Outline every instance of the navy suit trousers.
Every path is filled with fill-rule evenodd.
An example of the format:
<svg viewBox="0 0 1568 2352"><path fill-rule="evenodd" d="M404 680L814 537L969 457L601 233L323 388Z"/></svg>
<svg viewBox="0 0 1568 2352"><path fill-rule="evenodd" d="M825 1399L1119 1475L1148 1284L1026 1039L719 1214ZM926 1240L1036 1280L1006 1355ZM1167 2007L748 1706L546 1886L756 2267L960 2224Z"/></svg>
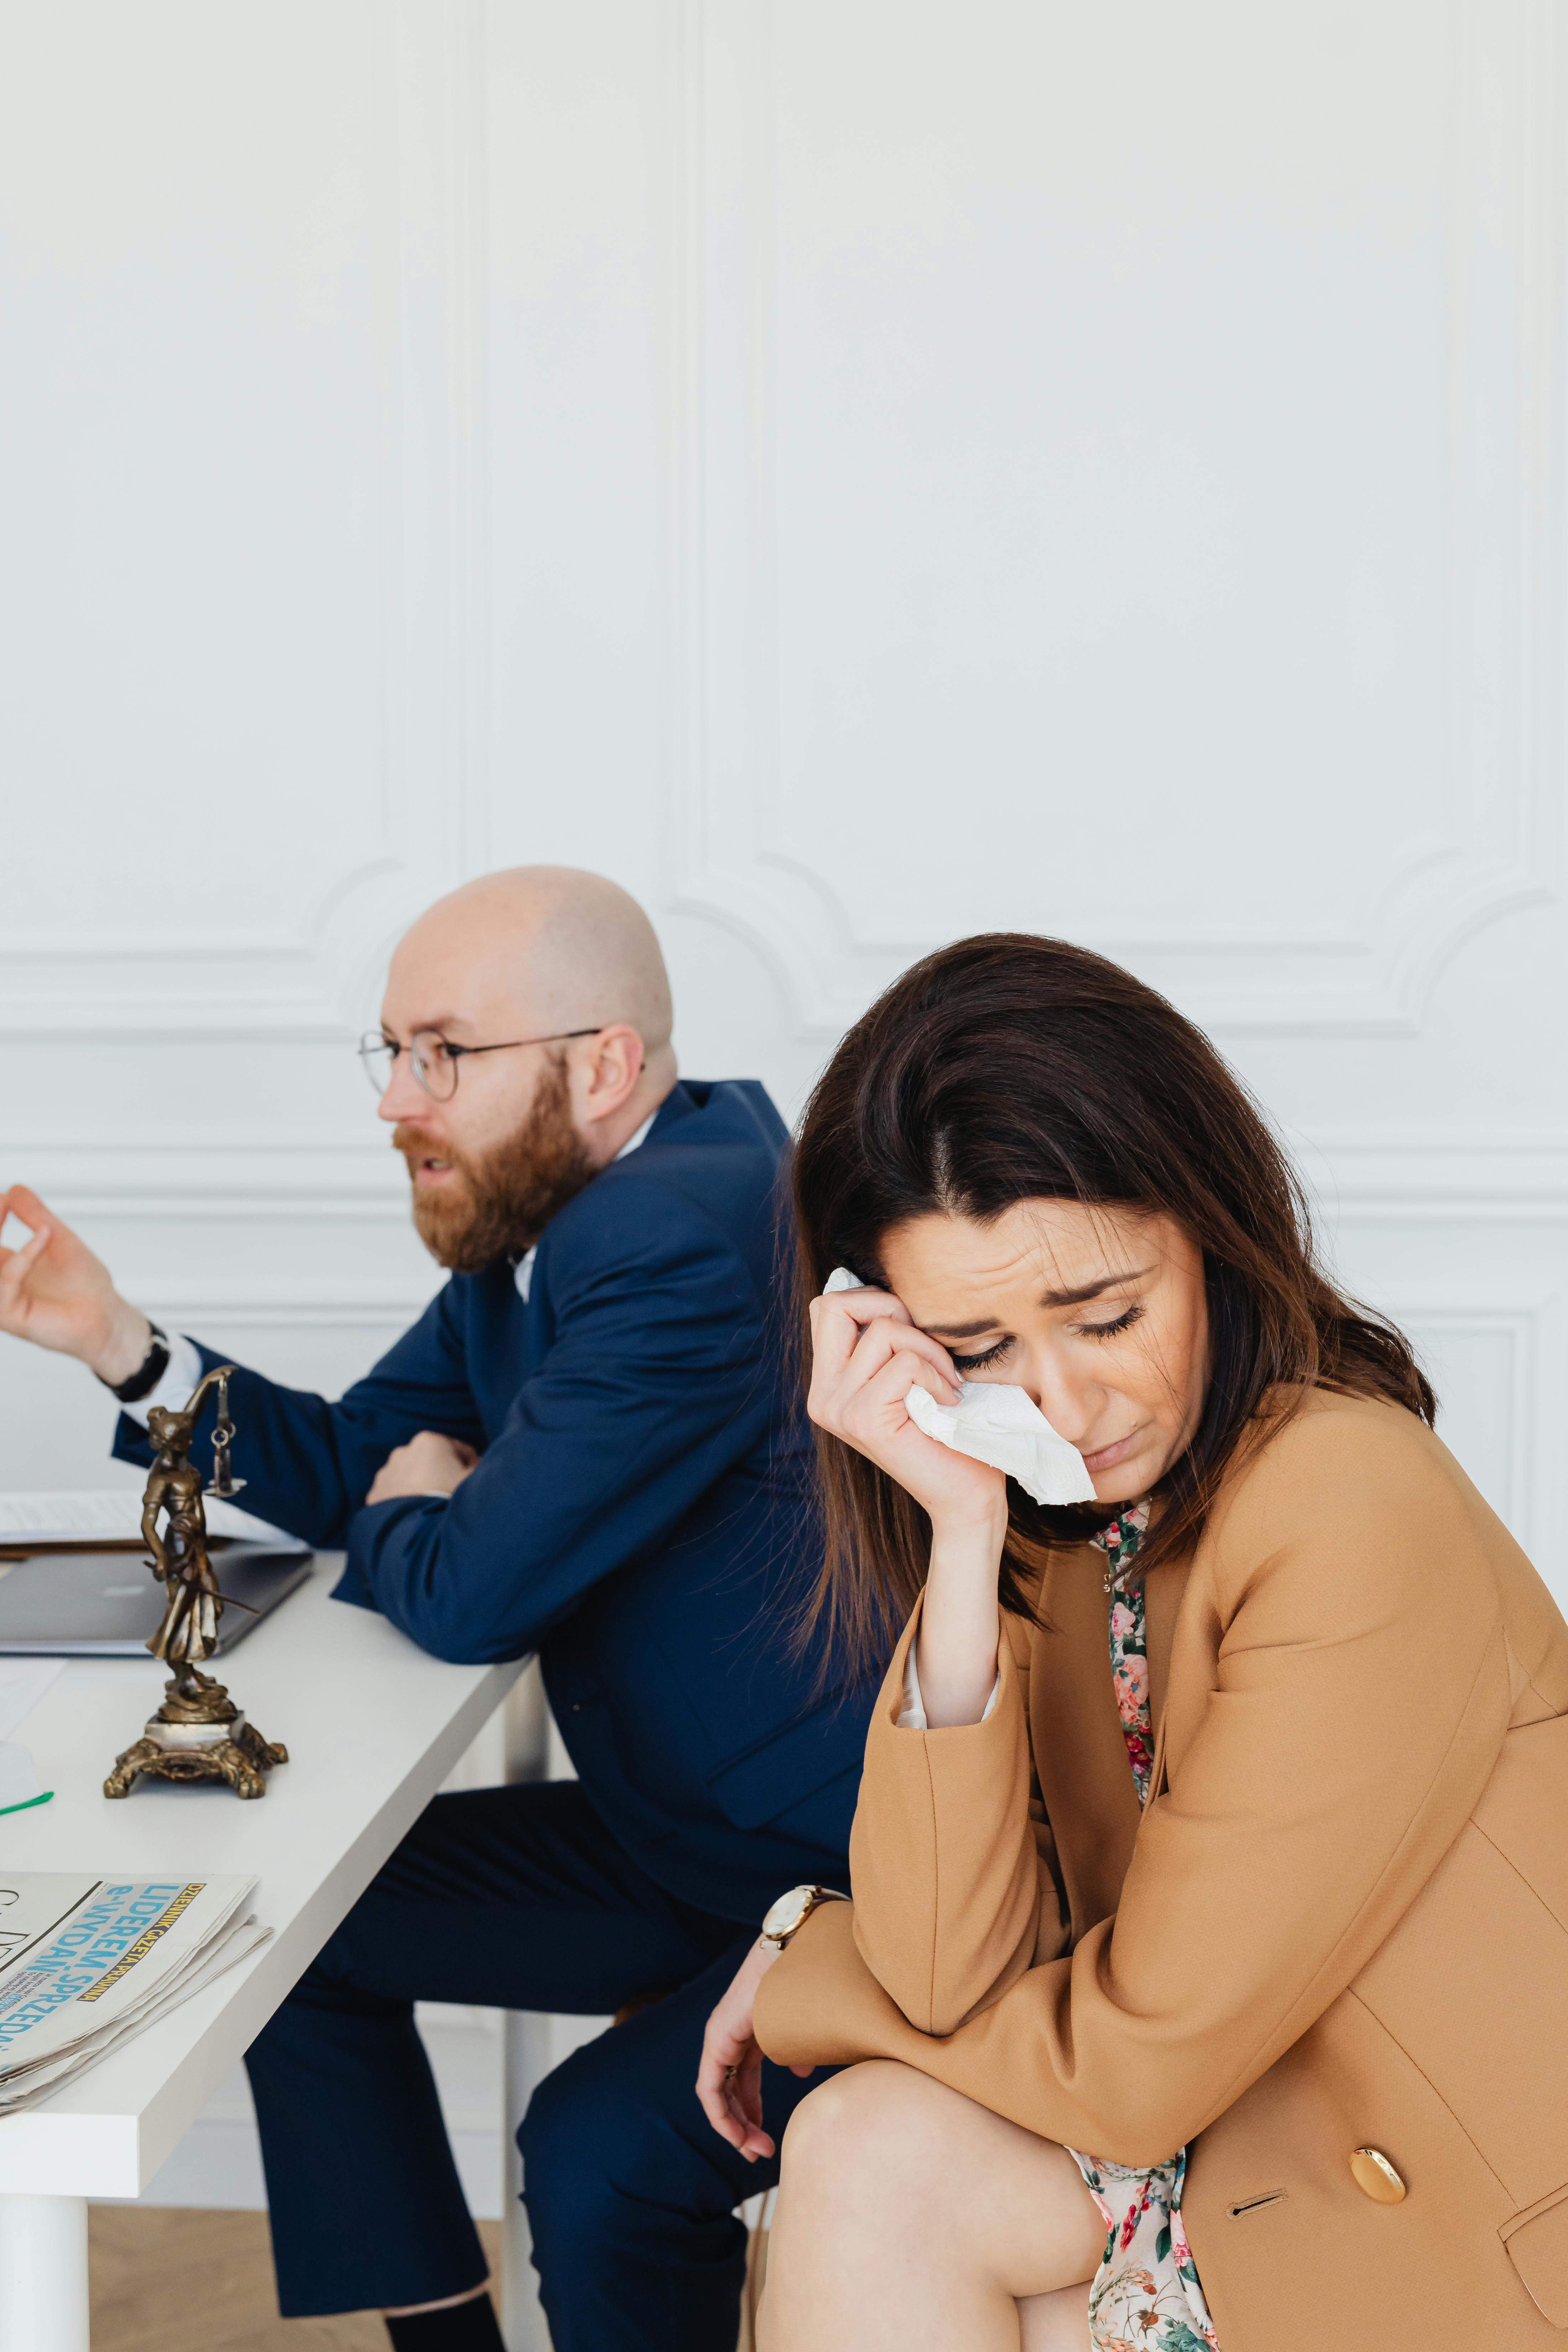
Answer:
<svg viewBox="0 0 1568 2352"><path fill-rule="evenodd" d="M280 2307L289 2316L418 2304L461 2293L484 2278L486 2262L464 2200L412 2007L416 1998L578 2015L610 2012L642 1995L664 1995L569 2058L537 2087L519 2132L535 2261L555 2352L734 2352L746 2247L733 2206L777 2179L777 2161L748 2165L707 2125L693 2091L705 2020L756 1931L668 1895L619 1847L575 1782L479 1790L436 1799L247 2053L266 2168ZM763 2116L775 2140L812 2082L764 2064Z"/></svg>

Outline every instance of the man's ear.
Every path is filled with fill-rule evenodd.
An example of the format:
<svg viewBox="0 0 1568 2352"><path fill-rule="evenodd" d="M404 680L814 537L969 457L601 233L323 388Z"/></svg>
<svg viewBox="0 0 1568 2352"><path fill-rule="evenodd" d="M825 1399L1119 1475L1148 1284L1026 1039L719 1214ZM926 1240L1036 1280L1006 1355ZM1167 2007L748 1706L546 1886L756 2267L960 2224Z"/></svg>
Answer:
<svg viewBox="0 0 1568 2352"><path fill-rule="evenodd" d="M627 1024L611 1025L591 1039L583 1041L583 1057L574 1075L574 1093L580 1121L592 1125L614 1114L626 1101L640 1077L646 1058L643 1042L637 1031Z"/></svg>

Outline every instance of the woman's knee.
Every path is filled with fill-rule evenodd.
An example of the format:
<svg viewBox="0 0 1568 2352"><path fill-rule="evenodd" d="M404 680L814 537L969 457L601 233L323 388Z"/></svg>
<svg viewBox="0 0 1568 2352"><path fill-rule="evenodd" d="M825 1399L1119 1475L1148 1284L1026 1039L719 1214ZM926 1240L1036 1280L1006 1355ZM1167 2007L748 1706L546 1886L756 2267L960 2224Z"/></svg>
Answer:
<svg viewBox="0 0 1568 2352"><path fill-rule="evenodd" d="M942 2087L915 2070L894 2061L872 2060L850 2066L808 2095L798 2105L786 2130L782 2151L783 2179L796 2190L819 2190L837 2200L847 2190L872 2182L889 2188L929 2165Z"/></svg>
<svg viewBox="0 0 1568 2352"><path fill-rule="evenodd" d="M1033 2295L1090 2274L1102 2242L1104 2225L1068 2152L981 2107L950 2086L893 2061L872 2061L847 2069L803 2100L786 2133L782 2154L783 2207L809 2221L811 2233L837 2238L872 2232L884 2252L891 2243L957 2247L976 2273L1016 2297Z"/></svg>

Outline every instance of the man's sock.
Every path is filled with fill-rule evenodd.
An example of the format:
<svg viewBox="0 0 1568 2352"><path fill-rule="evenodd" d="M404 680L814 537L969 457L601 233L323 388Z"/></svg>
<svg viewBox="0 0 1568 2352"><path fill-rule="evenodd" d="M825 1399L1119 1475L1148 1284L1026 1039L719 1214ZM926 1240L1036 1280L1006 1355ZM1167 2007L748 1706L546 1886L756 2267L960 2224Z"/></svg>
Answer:
<svg viewBox="0 0 1568 2352"><path fill-rule="evenodd" d="M386 2318L385 2322L394 2352L505 2352L490 2296L486 2293L452 2305Z"/></svg>

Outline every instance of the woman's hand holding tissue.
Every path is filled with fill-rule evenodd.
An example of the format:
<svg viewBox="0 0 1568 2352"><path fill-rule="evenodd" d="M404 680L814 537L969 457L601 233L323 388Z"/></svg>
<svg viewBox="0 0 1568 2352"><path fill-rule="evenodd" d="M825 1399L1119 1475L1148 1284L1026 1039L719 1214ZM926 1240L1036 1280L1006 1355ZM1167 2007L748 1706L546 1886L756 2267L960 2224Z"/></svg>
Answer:
<svg viewBox="0 0 1568 2352"><path fill-rule="evenodd" d="M860 1452L905 1488L931 1518L933 1539L916 1666L927 1723L933 1729L980 1722L995 1682L999 1638L998 1571L1008 1524L1004 1473L921 1432L904 1402L912 1386L946 1409L958 1404L962 1385L947 1349L915 1327L900 1300L885 1291L838 1286L812 1303L814 1364L807 1410L814 1422Z"/></svg>
<svg viewBox="0 0 1568 2352"><path fill-rule="evenodd" d="M940 1443L919 1429L905 1402L911 1388L921 1389L943 1409L956 1406L963 1387L947 1349L915 1327L903 1305L888 1291L841 1286L837 1276L826 1294L812 1302L813 1368L806 1409L813 1422L858 1451L897 1481L929 1515L935 1538L946 1532L976 1531L995 1538L998 1558L1006 1523L1005 1485L1002 1472Z"/></svg>

